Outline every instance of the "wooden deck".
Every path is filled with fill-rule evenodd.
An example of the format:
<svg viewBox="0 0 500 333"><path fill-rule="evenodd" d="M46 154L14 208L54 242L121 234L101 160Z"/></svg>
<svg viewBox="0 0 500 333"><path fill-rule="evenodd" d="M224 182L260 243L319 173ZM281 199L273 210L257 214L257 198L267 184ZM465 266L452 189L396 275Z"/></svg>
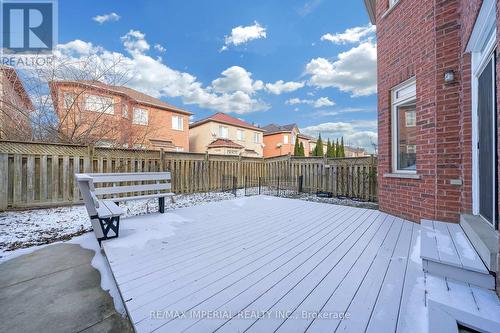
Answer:
<svg viewBox="0 0 500 333"><path fill-rule="evenodd" d="M133 325L138 332L335 332L428 332L427 302L429 298L459 307L470 314L495 319L500 312L500 305L494 293L475 287L424 274L420 257L420 226L378 211L295 200L259 196L219 202L181 209L155 216L174 225L176 229L163 228L156 224L137 218L123 221L119 239L104 242L104 249Z"/></svg>

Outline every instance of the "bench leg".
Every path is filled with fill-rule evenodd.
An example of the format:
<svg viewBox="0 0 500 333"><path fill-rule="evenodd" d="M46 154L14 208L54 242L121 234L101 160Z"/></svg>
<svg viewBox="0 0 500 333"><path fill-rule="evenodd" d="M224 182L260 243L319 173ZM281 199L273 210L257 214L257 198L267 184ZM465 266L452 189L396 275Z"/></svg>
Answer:
<svg viewBox="0 0 500 333"><path fill-rule="evenodd" d="M102 241L104 240L116 238L119 236L119 228L120 216L117 216L109 218L99 218L97 215L93 217L98 219L104 236L100 238L97 239L100 247ZM114 232L114 236L107 236L110 231L110 230Z"/></svg>
<svg viewBox="0 0 500 333"><path fill-rule="evenodd" d="M163 197L161 197L157 200L159 200L159 212L163 214L165 210L165 198Z"/></svg>

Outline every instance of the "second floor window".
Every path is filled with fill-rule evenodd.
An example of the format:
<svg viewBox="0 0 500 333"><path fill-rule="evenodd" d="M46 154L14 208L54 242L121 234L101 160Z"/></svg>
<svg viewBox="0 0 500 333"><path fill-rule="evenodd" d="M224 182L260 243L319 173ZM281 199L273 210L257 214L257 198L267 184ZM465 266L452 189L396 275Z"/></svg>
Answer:
<svg viewBox="0 0 500 333"><path fill-rule="evenodd" d="M244 141L245 139L245 132L242 130L238 129L237 132L237 140Z"/></svg>
<svg viewBox="0 0 500 333"><path fill-rule="evenodd" d="M180 116L172 116L172 129L178 130L182 131L183 129L183 118Z"/></svg>
<svg viewBox="0 0 500 333"><path fill-rule="evenodd" d="M67 92L63 94L64 98L64 108L68 109L73 107L75 103L76 99L76 94L74 93Z"/></svg>
<svg viewBox="0 0 500 333"><path fill-rule="evenodd" d="M390 8L397 4L400 0L389 0L389 8Z"/></svg>
<svg viewBox="0 0 500 333"><path fill-rule="evenodd" d="M416 111L414 110L410 110L412 111L408 111L405 113L405 117L406 127L415 127L416 125Z"/></svg>
<svg viewBox="0 0 500 333"><path fill-rule="evenodd" d="M283 142L284 144L288 144L289 142L289 136L285 134L283 137Z"/></svg>
<svg viewBox="0 0 500 333"><path fill-rule="evenodd" d="M134 124L143 125L147 125L148 123L148 110L139 108L134 108L133 113L133 118L132 123Z"/></svg>
<svg viewBox="0 0 500 333"><path fill-rule="evenodd" d="M85 98L85 110L90 111L103 113L110 114L114 114L114 111L113 98L96 95L87 95Z"/></svg>
<svg viewBox="0 0 500 333"><path fill-rule="evenodd" d="M254 142L256 143L260 143L260 133L254 133Z"/></svg>
<svg viewBox="0 0 500 333"><path fill-rule="evenodd" d="M128 106L125 104L123 104L122 107L122 117L128 119Z"/></svg>
<svg viewBox="0 0 500 333"><path fill-rule="evenodd" d="M228 127L222 126L220 126L219 130L219 134L221 138L228 138L229 133L228 132Z"/></svg>

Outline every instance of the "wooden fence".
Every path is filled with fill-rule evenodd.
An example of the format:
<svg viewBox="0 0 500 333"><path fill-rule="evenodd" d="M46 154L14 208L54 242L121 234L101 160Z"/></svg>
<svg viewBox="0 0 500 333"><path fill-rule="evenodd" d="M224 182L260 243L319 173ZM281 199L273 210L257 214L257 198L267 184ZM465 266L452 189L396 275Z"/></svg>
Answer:
<svg viewBox="0 0 500 333"><path fill-rule="evenodd" d="M354 197L371 201L377 201L376 170L376 157L331 159L319 158L303 158L286 156L266 159L191 153L179 153L148 150L138 150L107 148L77 145L0 141L0 210L33 207L53 206L80 203L81 199L77 185L74 180L74 174L81 172L119 172L172 171L172 192L179 193L206 192L220 190L224 176L236 176L238 187L244 187L245 180L262 178L271 179L296 179L299 174L303 176L303 189L312 193L318 190L331 191L335 195Z"/></svg>

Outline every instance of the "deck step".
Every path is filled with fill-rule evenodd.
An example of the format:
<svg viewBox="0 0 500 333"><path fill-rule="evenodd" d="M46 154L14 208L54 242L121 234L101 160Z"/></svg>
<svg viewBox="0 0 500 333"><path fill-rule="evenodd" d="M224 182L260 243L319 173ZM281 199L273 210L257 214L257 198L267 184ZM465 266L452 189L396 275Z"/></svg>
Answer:
<svg viewBox="0 0 500 333"><path fill-rule="evenodd" d="M448 223L429 220L422 220L421 256L424 271L434 275L447 277L488 289L495 289L495 281L493 276L489 272L474 248L463 231L459 224Z"/></svg>

